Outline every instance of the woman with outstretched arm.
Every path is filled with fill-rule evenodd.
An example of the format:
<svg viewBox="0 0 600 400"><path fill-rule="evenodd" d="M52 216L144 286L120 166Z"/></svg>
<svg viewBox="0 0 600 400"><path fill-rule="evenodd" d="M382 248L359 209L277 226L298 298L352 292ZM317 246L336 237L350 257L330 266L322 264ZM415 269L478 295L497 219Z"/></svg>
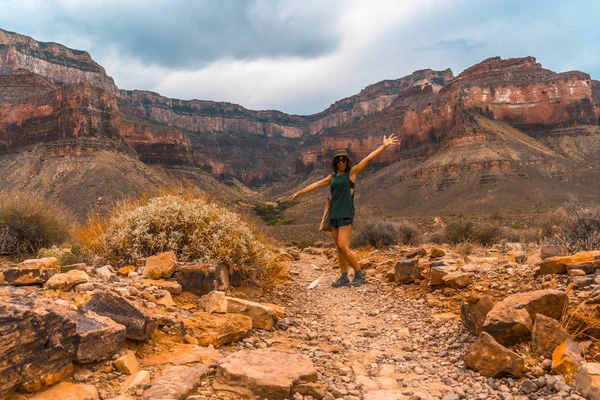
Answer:
<svg viewBox="0 0 600 400"><path fill-rule="evenodd" d="M393 132L389 137L384 136L382 145L368 155L354 167L347 151L342 149L334 152L332 162L333 173L321 180L311 184L290 196L290 199L295 200L300 196L321 187L330 186L331 195L330 222L334 241L337 247L339 264L341 272L341 277L332 283L332 287L357 286L367 283L367 279L359 264L357 256L349 247L349 243L353 220L355 216L354 199L355 184L358 174L376 157L391 145L396 145L398 141L396 136ZM348 264L354 271L354 278L350 281L348 274Z"/></svg>

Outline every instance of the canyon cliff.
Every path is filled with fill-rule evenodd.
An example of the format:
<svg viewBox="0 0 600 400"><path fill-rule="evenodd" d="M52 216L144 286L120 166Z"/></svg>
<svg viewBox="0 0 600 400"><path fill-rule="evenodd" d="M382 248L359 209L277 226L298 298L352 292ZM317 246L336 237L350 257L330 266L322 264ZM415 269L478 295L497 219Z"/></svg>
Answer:
<svg viewBox="0 0 600 400"><path fill-rule="evenodd" d="M229 182L232 177L251 187L278 181L280 193L310 171L326 173L332 152L338 148L347 148L354 159L359 160L380 145L382 136L396 131L401 140L399 145L386 151L373 163L364 185L375 200L382 184L391 185L401 207L432 204L422 201L438 197L441 208L445 199L437 193L466 190L473 185L482 188L481 197L491 187L522 187L519 178L544 186L548 182L561 182L563 192L582 182L592 182L598 171L599 144L600 82L591 80L590 75L577 71L556 73L543 68L533 57L511 59L489 58L454 77L451 71L420 70L400 79L383 81L367 87L356 95L338 101L322 112L308 116L290 115L275 110L253 111L232 103L172 99L144 90L119 90L101 66L94 62L88 53L69 49L59 44L38 42L26 36L0 30L0 154L16 154L34 145L43 146L46 156L78 156L107 150L141 162L181 172L185 170L207 173ZM560 199L553 193L550 203L557 204ZM583 197L592 198L593 194L583 190ZM490 198L488 203L497 204L499 200ZM373 210L383 206L375 201Z"/></svg>

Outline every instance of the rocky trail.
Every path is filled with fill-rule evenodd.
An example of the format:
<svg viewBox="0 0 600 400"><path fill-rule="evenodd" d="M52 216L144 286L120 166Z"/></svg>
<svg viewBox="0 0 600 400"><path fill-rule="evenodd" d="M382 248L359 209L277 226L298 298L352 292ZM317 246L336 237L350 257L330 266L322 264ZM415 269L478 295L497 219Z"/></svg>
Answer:
<svg viewBox="0 0 600 400"><path fill-rule="evenodd" d="M142 260L141 266L92 268L83 264L57 268L49 258L2 266L4 287L0 287L0 397L12 400L85 400L328 399L361 400L476 399L598 399L598 328L586 318L596 318L596 270L600 268L600 252L588 252L569 257L540 257L540 248L507 247L500 249L476 249L468 255L427 245L420 248L393 247L359 254L370 283L359 287L333 288L330 283L339 276L334 249L314 248L280 250L288 275L273 291L264 292L256 287L232 287L213 292L215 282L223 284L218 272L202 264L178 263L168 253ZM562 318L568 308L577 317Z"/></svg>

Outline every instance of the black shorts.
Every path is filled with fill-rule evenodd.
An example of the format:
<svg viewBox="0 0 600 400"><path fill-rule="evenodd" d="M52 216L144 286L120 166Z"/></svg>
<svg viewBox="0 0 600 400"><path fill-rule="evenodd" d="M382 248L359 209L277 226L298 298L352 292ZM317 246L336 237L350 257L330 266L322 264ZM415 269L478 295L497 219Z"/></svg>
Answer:
<svg viewBox="0 0 600 400"><path fill-rule="evenodd" d="M332 228L338 228L343 226L352 225L353 222L353 218L336 218L330 220L330 224Z"/></svg>

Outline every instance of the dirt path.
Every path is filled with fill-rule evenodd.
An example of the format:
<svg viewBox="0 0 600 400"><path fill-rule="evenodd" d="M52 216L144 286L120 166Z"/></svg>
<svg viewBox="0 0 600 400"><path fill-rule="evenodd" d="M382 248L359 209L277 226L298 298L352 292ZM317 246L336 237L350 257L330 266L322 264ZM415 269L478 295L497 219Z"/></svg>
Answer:
<svg viewBox="0 0 600 400"><path fill-rule="evenodd" d="M365 400L424 399L528 399L520 390L520 385L512 379L487 379L465 368L462 359L465 347L476 339L464 330L457 308L444 300L443 291L436 294L420 292L416 285L402 287L374 278L375 271L367 270L370 284L355 288L333 288L330 283L337 278L339 273L331 260L315 251L315 255L299 251L296 261L289 263L292 280L279 288L277 295L288 298L288 306L283 324L288 329L276 331L269 335L274 346L295 347L311 357L318 372L320 381L327 384L327 399ZM548 397L537 395L536 399L560 399L569 398L548 393ZM320 277L319 283L313 289L307 290L309 284Z"/></svg>

